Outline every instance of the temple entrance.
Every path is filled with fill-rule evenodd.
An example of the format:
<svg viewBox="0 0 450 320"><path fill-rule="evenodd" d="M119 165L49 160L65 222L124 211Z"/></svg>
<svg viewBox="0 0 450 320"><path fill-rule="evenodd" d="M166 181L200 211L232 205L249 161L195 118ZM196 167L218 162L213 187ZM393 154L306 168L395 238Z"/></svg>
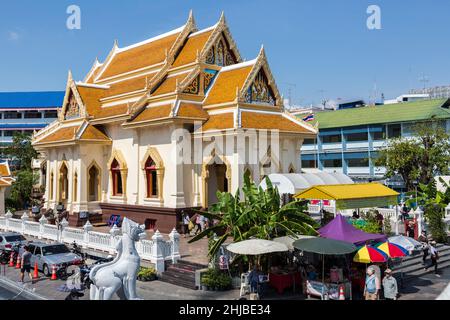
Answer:
<svg viewBox="0 0 450 320"><path fill-rule="evenodd" d="M227 178L227 166L224 164L218 164L214 163L206 167L209 173L209 177L205 180L206 188L205 192L207 193L206 201L204 206L207 207L210 205L217 203L218 199L217 198L217 191L224 192L229 192L229 182Z"/></svg>
<svg viewBox="0 0 450 320"><path fill-rule="evenodd" d="M94 165L89 169L88 176L89 181L88 186L88 201L99 201L99 175L99 171L95 165Z"/></svg>
<svg viewBox="0 0 450 320"><path fill-rule="evenodd" d="M68 169L65 163L64 162L61 166L59 173L59 201L63 203L65 206L67 203L69 194L68 189L69 191L68 184Z"/></svg>

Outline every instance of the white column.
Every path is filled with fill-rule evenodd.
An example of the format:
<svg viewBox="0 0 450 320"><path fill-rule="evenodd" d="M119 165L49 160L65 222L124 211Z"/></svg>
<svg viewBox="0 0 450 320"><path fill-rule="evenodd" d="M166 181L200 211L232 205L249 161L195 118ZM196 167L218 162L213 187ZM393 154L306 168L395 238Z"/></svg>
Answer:
<svg viewBox="0 0 450 320"><path fill-rule="evenodd" d="M170 234L169 233L169 237L171 242L171 253L172 263L175 264L180 257L181 259L181 256L179 250L179 243L180 235L175 228L174 228Z"/></svg>
<svg viewBox="0 0 450 320"><path fill-rule="evenodd" d="M164 272L165 268L165 263L162 248L163 237L158 230L157 230L153 236L152 238L153 242L152 255L151 261L154 263L157 274L160 274Z"/></svg>

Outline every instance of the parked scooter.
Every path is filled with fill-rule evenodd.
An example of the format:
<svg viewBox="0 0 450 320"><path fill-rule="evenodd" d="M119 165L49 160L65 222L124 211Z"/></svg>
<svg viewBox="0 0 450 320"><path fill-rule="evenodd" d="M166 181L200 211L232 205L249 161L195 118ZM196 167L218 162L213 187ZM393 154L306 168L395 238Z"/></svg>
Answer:
<svg viewBox="0 0 450 320"><path fill-rule="evenodd" d="M0 257L0 263L3 264L8 264L11 258L11 254L13 254L13 259L14 263L16 262L20 249L20 244L14 244L16 245L12 246L10 250L5 250L1 252Z"/></svg>
<svg viewBox="0 0 450 320"><path fill-rule="evenodd" d="M72 245L71 252L78 255L83 258L83 264L88 257L87 253L84 253L81 248L76 242L77 241L73 241Z"/></svg>

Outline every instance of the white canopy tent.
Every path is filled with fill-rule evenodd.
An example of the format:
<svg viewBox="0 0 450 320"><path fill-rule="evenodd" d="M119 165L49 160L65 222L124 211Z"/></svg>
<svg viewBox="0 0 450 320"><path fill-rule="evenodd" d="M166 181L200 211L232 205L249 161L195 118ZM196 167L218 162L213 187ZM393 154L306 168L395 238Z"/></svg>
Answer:
<svg viewBox="0 0 450 320"><path fill-rule="evenodd" d="M296 194L309 188L314 186L323 185L353 184L354 184L353 180L346 175L341 173L337 173L317 172L318 173L284 174L271 174L268 176L273 185L277 187L280 194ZM267 186L265 178L259 185L265 190Z"/></svg>

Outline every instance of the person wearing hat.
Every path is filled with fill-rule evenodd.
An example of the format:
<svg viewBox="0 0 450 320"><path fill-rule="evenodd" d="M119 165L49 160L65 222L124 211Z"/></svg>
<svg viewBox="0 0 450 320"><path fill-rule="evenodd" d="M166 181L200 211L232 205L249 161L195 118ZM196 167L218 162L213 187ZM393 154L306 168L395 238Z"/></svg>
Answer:
<svg viewBox="0 0 450 320"><path fill-rule="evenodd" d="M429 248L429 252L431 257L431 264L425 267L424 270L427 271L430 267L434 266L435 272L435 274L438 274L438 263L437 261L439 257L438 252L436 246L437 245L436 241L431 241L430 244Z"/></svg>
<svg viewBox="0 0 450 320"><path fill-rule="evenodd" d="M397 300L398 290L397 282L395 278L392 275L392 270L390 269L386 269L385 272L385 276L382 281L384 296L385 300Z"/></svg>
<svg viewBox="0 0 450 320"><path fill-rule="evenodd" d="M367 270L367 274L365 282L364 293L365 300L379 300L379 295L380 287L379 280L373 268L369 267Z"/></svg>

